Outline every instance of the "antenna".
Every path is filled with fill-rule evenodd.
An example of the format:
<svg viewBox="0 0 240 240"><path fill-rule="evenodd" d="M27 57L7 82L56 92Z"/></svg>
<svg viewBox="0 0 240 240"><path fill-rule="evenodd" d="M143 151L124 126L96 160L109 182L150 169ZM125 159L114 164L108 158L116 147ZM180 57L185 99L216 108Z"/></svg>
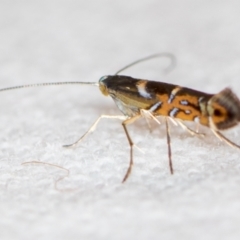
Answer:
<svg viewBox="0 0 240 240"><path fill-rule="evenodd" d="M42 83L32 84L22 85L11 87L0 89L0 92L23 88L36 87L48 86L55 85L77 85L75 84L84 85L91 85L98 86L99 84L95 82L54 82L50 83Z"/></svg>
<svg viewBox="0 0 240 240"><path fill-rule="evenodd" d="M155 54L142 58L127 65L116 72L115 75L117 75L127 69L137 64L154 58L165 57L169 58L171 61L170 65L166 68L163 70L166 72L168 72L172 70L176 65L176 59L174 55L170 53L164 52L163 53L159 53ZM47 86L58 85L89 85L98 86L100 85L96 82L52 82L48 83L44 83L30 84L16 86L5 88L0 89L0 92L18 89L24 88L37 87Z"/></svg>
<svg viewBox="0 0 240 240"><path fill-rule="evenodd" d="M169 66L163 70L167 73L174 69L176 65L176 59L174 55L170 53L164 52L163 53L159 53L155 54L142 58L127 65L116 72L115 75L117 75L121 72L133 66L138 64L139 63L147 61L148 60L152 60L150 59L164 57L170 58L171 62Z"/></svg>

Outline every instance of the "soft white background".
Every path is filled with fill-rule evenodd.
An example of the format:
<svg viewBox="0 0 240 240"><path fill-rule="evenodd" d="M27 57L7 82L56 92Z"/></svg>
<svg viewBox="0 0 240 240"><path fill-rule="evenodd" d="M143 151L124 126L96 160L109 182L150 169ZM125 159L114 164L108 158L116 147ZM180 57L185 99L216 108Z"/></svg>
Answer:
<svg viewBox="0 0 240 240"><path fill-rule="evenodd" d="M240 239L240 150L232 148L220 142L205 128L200 129L207 134L205 139L194 138L179 128L171 126L172 147L175 176L169 175L165 129L164 125L159 127L154 124L152 133L147 129L145 121L141 121L128 128L135 143L144 150L144 154L135 149L134 154L135 167L132 174L125 184L120 184L129 163L129 147L119 120L103 120L96 131L92 134L76 149L63 149L62 144L71 143L83 134L100 114L120 114L112 100L102 96L97 87L81 86L69 86L14 90L0 93L0 239L139 239ZM161 70L169 63L165 58L138 65L124 73L132 76L169 82L212 93L218 92L228 85L240 96L240 2L236 0L221 1L207 0L144 0L138 1L112 0L70 0L66 1L54 0L29 1L0 0L0 88L23 84L64 81L96 81L105 74L113 74L119 69L129 63L142 57L158 52L171 52L176 55L178 62L177 68L167 76L163 75ZM65 170L43 165L20 165L24 162L36 160L58 165L70 170L70 175L54 187L55 182L66 174ZM234 141L240 143L240 128L238 126L225 134Z"/></svg>

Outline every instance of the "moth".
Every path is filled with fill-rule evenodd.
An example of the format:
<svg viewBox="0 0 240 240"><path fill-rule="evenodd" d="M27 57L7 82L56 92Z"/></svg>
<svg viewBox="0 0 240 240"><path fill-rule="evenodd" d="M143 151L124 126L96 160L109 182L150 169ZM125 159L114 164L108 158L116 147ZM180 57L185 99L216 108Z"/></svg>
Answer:
<svg viewBox="0 0 240 240"><path fill-rule="evenodd" d="M31 87L56 85L73 84L89 85L98 86L101 92L105 96L110 96L113 100L123 115L109 116L111 115L101 115L88 130L85 134L74 143L69 145L64 145L64 147L74 147L78 144L90 133L94 131L100 120L104 118L113 119L120 119L130 147L130 158L129 165L122 182L126 181L130 175L133 165L133 151L134 143L128 131L128 125L143 117L147 119L152 119L159 123L157 118L160 116L164 118L166 127L166 132L168 148L168 157L170 173L174 173L172 161L171 146L169 127L169 120L179 125L192 134L204 135L186 126L183 121L192 121L209 128L219 139L224 141L232 147L240 148L240 146L235 143L223 135L221 131L234 127L240 122L240 102L238 97L234 94L230 88L226 88L216 94L210 94L185 87L167 83L143 79L137 79L129 76L119 75L119 73L128 68L141 62L158 57L169 57L172 61L171 69L175 63L175 59L173 55L169 53L159 53L138 60L128 65L121 69L113 75L107 75L100 78L98 82L68 82L46 83L24 85L0 89L0 91L6 91L16 89Z"/></svg>

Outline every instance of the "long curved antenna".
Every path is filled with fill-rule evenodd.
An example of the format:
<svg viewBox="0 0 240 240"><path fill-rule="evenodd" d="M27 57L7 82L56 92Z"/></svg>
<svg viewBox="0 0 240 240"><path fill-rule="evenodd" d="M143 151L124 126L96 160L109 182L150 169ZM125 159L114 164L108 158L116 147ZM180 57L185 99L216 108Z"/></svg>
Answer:
<svg viewBox="0 0 240 240"><path fill-rule="evenodd" d="M4 91L8 91L11 90L24 88L37 87L47 86L56 85L73 85L77 84L84 85L90 85L99 86L99 84L95 82L54 82L50 83L41 83L33 84L21 85L12 87L4 88L0 89L0 92Z"/></svg>
<svg viewBox="0 0 240 240"><path fill-rule="evenodd" d="M117 75L121 72L139 63L155 58L161 57L165 57L170 58L171 62L171 64L163 71L168 72L175 68L176 64L176 59L174 55L170 53L164 52L163 53L159 53L151 55L147 57L142 58L127 65L116 72L115 75Z"/></svg>
<svg viewBox="0 0 240 240"><path fill-rule="evenodd" d="M115 75L116 75L125 70L139 63L155 58L161 57L165 57L170 58L171 62L171 63L166 69L165 67L165 72L168 72L172 70L176 65L176 59L174 55L170 53L164 52L163 53L159 53L148 56L133 62L120 69L120 70L115 73ZM12 87L4 88L0 89L0 92L23 88L38 87L54 85L77 85L75 84L84 85L89 85L98 86L100 85L96 82L57 82L53 83L41 83L33 84L21 85Z"/></svg>

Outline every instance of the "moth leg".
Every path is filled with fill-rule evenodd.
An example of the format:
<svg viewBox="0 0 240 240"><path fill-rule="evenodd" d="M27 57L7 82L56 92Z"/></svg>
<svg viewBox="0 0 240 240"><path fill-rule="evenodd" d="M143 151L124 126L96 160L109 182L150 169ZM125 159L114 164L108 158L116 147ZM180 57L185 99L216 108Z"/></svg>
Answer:
<svg viewBox="0 0 240 240"><path fill-rule="evenodd" d="M124 129L126 135L130 146L130 159L129 166L125 175L122 181L123 184L128 178L132 170L133 164L133 148L134 144L129 134L127 129L127 125L132 123L136 121L137 119L141 117L141 115L136 115L136 116L129 118L122 122L122 125Z"/></svg>
<svg viewBox="0 0 240 240"><path fill-rule="evenodd" d="M152 128L150 122L148 118L144 116L144 118L148 126L148 128L151 134L152 131Z"/></svg>
<svg viewBox="0 0 240 240"><path fill-rule="evenodd" d="M161 124L159 120L152 114L152 112L147 110L141 109L140 111L141 115L147 119L151 119L155 121L159 124Z"/></svg>
<svg viewBox="0 0 240 240"><path fill-rule="evenodd" d="M176 126L178 126L178 124L177 120L171 117L167 118Z"/></svg>
<svg viewBox="0 0 240 240"><path fill-rule="evenodd" d="M63 145L63 147L70 148L77 146L82 140L92 132L94 131L101 119L105 118L110 119L116 119L125 120L126 118L127 117L120 115L122 116L115 115L117 116L105 115L101 115L101 116L97 118L97 119L93 124L87 131L87 132L80 137L77 141L72 144L67 145Z"/></svg>
<svg viewBox="0 0 240 240"><path fill-rule="evenodd" d="M192 135L197 135L201 137L205 137L205 134L201 133L200 133L197 131L192 130L192 129L187 126L182 122L179 120L177 120L178 124L185 130L186 130Z"/></svg>
<svg viewBox="0 0 240 240"><path fill-rule="evenodd" d="M151 119L155 121L159 124L161 124L159 120L153 115L151 111L142 109L141 108L140 112L142 116L143 116L147 123L148 127L151 133L152 131L152 130L149 119Z"/></svg>
<svg viewBox="0 0 240 240"><path fill-rule="evenodd" d="M198 134L200 125L198 122L196 125L196 130L195 130ZM204 135L205 135L205 134L204 133Z"/></svg>
<svg viewBox="0 0 240 240"><path fill-rule="evenodd" d="M215 135L216 136L222 141L223 141L232 147L240 148L240 145L237 144L233 142L218 131L213 129L211 129L212 131Z"/></svg>
<svg viewBox="0 0 240 240"><path fill-rule="evenodd" d="M165 119L166 127L167 141L168 149L168 153L169 165L170 173L172 174L174 173L172 161L171 145L170 132L170 130L167 117Z"/></svg>

